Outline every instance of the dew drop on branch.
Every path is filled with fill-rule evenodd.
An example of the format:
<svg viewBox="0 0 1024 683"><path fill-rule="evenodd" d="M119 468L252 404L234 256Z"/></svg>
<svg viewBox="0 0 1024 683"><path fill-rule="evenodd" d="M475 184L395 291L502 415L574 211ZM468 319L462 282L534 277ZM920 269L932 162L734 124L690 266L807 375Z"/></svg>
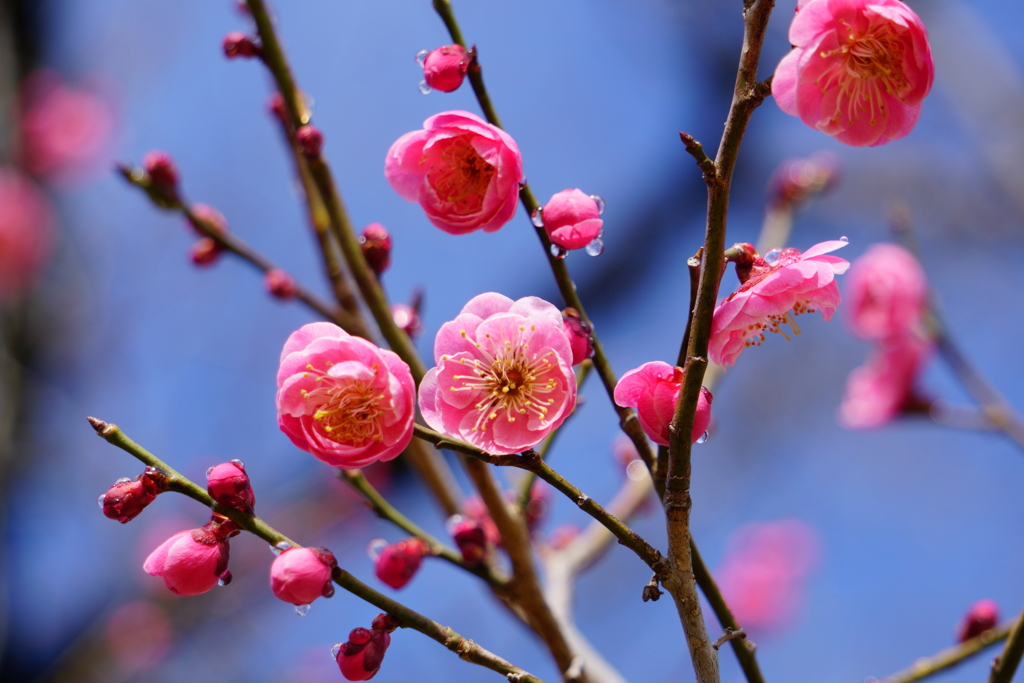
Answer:
<svg viewBox="0 0 1024 683"><path fill-rule="evenodd" d="M538 228L544 228L543 213L543 207L537 207L531 214L531 221L534 226Z"/></svg>

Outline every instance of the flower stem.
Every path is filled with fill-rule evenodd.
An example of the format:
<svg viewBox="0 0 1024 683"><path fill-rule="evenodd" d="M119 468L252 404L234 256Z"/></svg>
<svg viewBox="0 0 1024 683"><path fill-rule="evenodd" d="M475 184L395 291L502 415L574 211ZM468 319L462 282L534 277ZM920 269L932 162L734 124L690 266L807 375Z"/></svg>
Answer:
<svg viewBox="0 0 1024 683"><path fill-rule="evenodd" d="M333 581L346 590L394 617L402 627L413 629L440 643L463 659L524 683L544 683L543 681L465 638L453 630L434 621L370 587L345 570L337 567L332 574ZM125 435L117 426L94 418L89 418L89 422L102 438L132 455L145 464L166 472L169 489L184 494L234 521L241 527L272 545L283 542L295 547L301 546L269 525L257 516L240 511L221 507L199 486Z"/></svg>

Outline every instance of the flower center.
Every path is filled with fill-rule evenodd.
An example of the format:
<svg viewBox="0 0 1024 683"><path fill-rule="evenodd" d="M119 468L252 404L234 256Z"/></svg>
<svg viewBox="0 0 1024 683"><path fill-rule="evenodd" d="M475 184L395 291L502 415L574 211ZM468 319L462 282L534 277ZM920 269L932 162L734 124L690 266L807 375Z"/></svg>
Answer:
<svg viewBox="0 0 1024 683"><path fill-rule="evenodd" d="M309 365L306 373L314 375L319 386L311 391L302 390L304 400L319 402L311 418L321 427L324 436L333 441L350 446L363 445L367 440L382 441L382 423L384 411L380 404L384 396L375 392L371 382L349 377L334 377ZM379 371L375 365L374 376Z"/></svg>
<svg viewBox="0 0 1024 683"><path fill-rule="evenodd" d="M819 53L823 59L832 59L832 63L814 83L821 88L823 93L834 87L840 88L832 119L837 124L845 104L847 123L859 118L862 109L866 109L870 125L876 125L879 116L888 117L886 96L896 97L902 101L902 95L910 86L903 72L904 40L889 21L871 25L860 35L856 35L846 22L841 22L847 29L846 40L836 49Z"/></svg>
<svg viewBox="0 0 1024 683"><path fill-rule="evenodd" d="M428 181L442 201L452 204L454 213L458 215L466 215L479 212L483 205L483 200L496 169L479 155L473 147L469 135L463 135L438 144L439 152L430 162L430 168L427 174Z"/></svg>
<svg viewBox="0 0 1024 683"><path fill-rule="evenodd" d="M765 341L764 332L781 334L788 342L790 338L781 326L784 324L788 326L795 337L802 332L795 319L800 314L816 312L812 301L796 302L792 308L781 315L768 315L762 320L750 325L743 331L744 347L759 346Z"/></svg>
<svg viewBox="0 0 1024 683"><path fill-rule="evenodd" d="M554 351L549 351L538 358L528 355L529 343L523 336L526 326L519 326L516 341L506 340L492 356L479 344L475 345L485 355L483 359L460 358L458 362L470 368L473 374L453 375L454 380L460 381L461 385L450 387L453 392L467 391L478 392L484 396L474 405L479 414L472 431L485 431L488 423L502 416L510 423L515 422L518 416L532 414L542 421L546 419L551 405L556 401L545 396L557 390L555 365L550 358L554 356ZM461 331L462 337L466 337L465 331Z"/></svg>

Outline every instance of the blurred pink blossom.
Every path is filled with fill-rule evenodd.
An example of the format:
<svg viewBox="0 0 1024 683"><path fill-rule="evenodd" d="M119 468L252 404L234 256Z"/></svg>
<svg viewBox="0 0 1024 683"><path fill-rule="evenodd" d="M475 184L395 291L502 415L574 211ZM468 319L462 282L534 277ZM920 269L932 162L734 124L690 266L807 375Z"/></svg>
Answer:
<svg viewBox="0 0 1024 683"><path fill-rule="evenodd" d="M862 338L872 340L883 340L911 332L919 332L928 303L928 284L923 270L915 257L904 247L893 244L875 244L854 262L845 280L844 292L846 300L845 315L848 326L853 333Z"/></svg>
<svg viewBox="0 0 1024 683"><path fill-rule="evenodd" d="M386 461L395 458L405 449L412 437L415 411L415 386L408 365L391 351L379 348L364 339L352 336L333 323L319 322L305 325L290 336L283 347L277 379L277 406L280 428L298 447L331 466L347 469L363 467L379 460Z"/></svg>
<svg viewBox="0 0 1024 683"><path fill-rule="evenodd" d="M135 674L150 668L161 661L169 651L173 635L170 621L163 610L157 605L147 600L136 600L118 607L108 619L104 631L104 641L120 667L131 674Z"/></svg>
<svg viewBox="0 0 1024 683"><path fill-rule="evenodd" d="M414 536L401 541L388 545L381 550L375 561L375 574L382 582L395 589L399 589L403 587L411 580L418 570L424 557L430 554L430 549L424 541Z"/></svg>
<svg viewBox="0 0 1024 683"><path fill-rule="evenodd" d="M933 342L910 333L892 339L877 347L866 363L852 371L847 381L846 390L839 412L839 423L848 428L874 428L886 423L905 410L916 407L921 401L914 392L914 383L924 363L930 355L934 346Z"/></svg>
<svg viewBox="0 0 1024 683"><path fill-rule="evenodd" d="M14 169L0 167L0 301L8 300L23 294L43 268L50 255L54 237L55 221L54 213L46 196L32 181Z"/></svg>
<svg viewBox="0 0 1024 683"><path fill-rule="evenodd" d="M561 424L576 406L576 384L569 338L564 330L561 312L551 304L536 297L528 297L515 301L496 293L484 293L470 300L455 320L445 323L436 335L434 353L437 366L428 372L420 386L419 406L426 422L437 431L469 442L490 453L499 454L518 453L536 445Z"/></svg>
<svg viewBox="0 0 1024 683"><path fill-rule="evenodd" d="M997 603L990 599L981 599L972 604L964 615L957 629L957 642L961 643L997 626L1000 616Z"/></svg>
<svg viewBox="0 0 1024 683"><path fill-rule="evenodd" d="M794 316L819 310L825 320L829 320L842 300L834 275L844 273L850 265L846 260L826 254L847 245L846 240L820 242L803 253L791 248L780 250L774 260L757 257L747 278L738 289L718 305L714 313L709 352L712 361L726 366L733 365L745 347L760 345L764 340L764 332L780 333L788 339L780 325L787 324L795 335L801 333Z"/></svg>
<svg viewBox="0 0 1024 683"><path fill-rule="evenodd" d="M669 426L674 416L676 405L685 375L682 369L661 361L652 361L624 374L615 387L614 396L615 403L620 406L636 408L641 426L649 438L663 446L669 446L670 434ZM691 437L691 442L696 442L706 431L710 422L712 395L706 388L701 387Z"/></svg>
<svg viewBox="0 0 1024 683"><path fill-rule="evenodd" d="M916 125L924 98L931 88L934 70L926 29L918 16L900 0L802 0L789 30L789 41L796 47L778 64L772 84L772 92L780 109L845 144L853 146L877 146L906 136Z"/></svg>
<svg viewBox="0 0 1024 683"><path fill-rule="evenodd" d="M784 626L794 618L802 605L806 579L816 566L819 552L818 536L811 526L799 519L783 519L775 521L752 523L738 529L731 536L728 549L721 568L716 574L719 585L739 625L746 629L770 630Z"/></svg>
<svg viewBox="0 0 1024 683"><path fill-rule="evenodd" d="M386 157L385 177L403 199L419 203L435 226L451 234L465 234L480 229L489 232L496 231L511 219L517 208L519 185L525 182L521 154L514 140L502 130L465 111L447 111L429 118L424 123L424 129L405 134L392 145Z"/></svg>

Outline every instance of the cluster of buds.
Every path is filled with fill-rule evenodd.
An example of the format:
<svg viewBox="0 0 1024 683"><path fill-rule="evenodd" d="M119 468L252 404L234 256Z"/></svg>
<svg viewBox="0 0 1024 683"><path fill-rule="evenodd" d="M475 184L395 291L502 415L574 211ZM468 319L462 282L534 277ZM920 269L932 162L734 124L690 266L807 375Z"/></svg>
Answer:
<svg viewBox="0 0 1024 683"><path fill-rule="evenodd" d="M369 266L378 277L390 266L390 254L392 243L390 235L386 228L378 223L370 223L363 230L359 240L362 252Z"/></svg>
<svg viewBox="0 0 1024 683"><path fill-rule="evenodd" d="M309 612L310 604L319 597L331 598L335 592L332 581L333 570L338 566L335 556L325 548L288 547L279 554L272 565L270 575L271 588L275 596L281 600L295 605L297 614L305 617Z"/></svg>
<svg viewBox="0 0 1024 683"><path fill-rule="evenodd" d="M346 642L335 644L332 649L332 656L337 662L342 675L349 681L364 681L373 678L381 667L385 653L390 644L391 634L399 625L396 619L385 613L381 613L373 619L370 629L360 627L352 630Z"/></svg>
<svg viewBox="0 0 1024 683"><path fill-rule="evenodd" d="M190 226L200 239L190 249L190 258L195 265L203 266L215 263L220 257L224 250L220 243L208 234L212 232L222 234L228 232L228 224L226 218L216 209L203 203L197 203L192 206L187 219Z"/></svg>
<svg viewBox="0 0 1024 683"><path fill-rule="evenodd" d="M130 521L139 515L155 498L158 494L166 490L166 474L157 468L151 467L146 467L145 471L133 480L129 478L122 478L117 480L106 493L100 496L98 502L105 516L123 523Z"/></svg>
<svg viewBox="0 0 1024 683"><path fill-rule="evenodd" d="M416 57L416 61L423 69L424 79L420 86L421 91L425 94L433 90L438 90L442 92L452 92L460 87L475 56L475 50L467 52L461 45L453 44L440 47L430 51L426 50L420 51Z"/></svg>
<svg viewBox="0 0 1024 683"><path fill-rule="evenodd" d="M424 557L431 554L430 549L426 542L418 538L411 537L393 544L387 544L381 541L371 542L370 549L371 558L374 559L376 576L385 584L395 589L399 589L403 587L411 580L418 570Z"/></svg>
<svg viewBox="0 0 1024 683"><path fill-rule="evenodd" d="M984 599L973 603L963 617L957 630L957 642L962 643L983 633L995 627L999 621L999 607L993 600Z"/></svg>

